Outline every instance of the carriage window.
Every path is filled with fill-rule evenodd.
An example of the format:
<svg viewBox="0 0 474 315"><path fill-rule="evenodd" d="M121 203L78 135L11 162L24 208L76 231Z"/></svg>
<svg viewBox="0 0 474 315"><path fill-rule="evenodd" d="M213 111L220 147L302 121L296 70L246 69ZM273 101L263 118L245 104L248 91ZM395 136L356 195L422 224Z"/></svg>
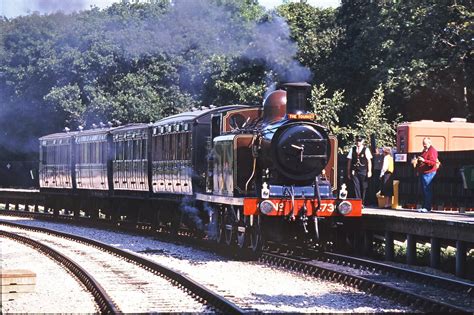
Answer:
<svg viewBox="0 0 474 315"><path fill-rule="evenodd" d="M94 163L95 153L95 145L96 144L92 143L87 144L89 145L89 162L90 164Z"/></svg>
<svg viewBox="0 0 474 315"><path fill-rule="evenodd" d="M92 163L98 163L98 157L99 149L98 144L97 142L92 144L93 146L93 156Z"/></svg>
<svg viewBox="0 0 474 315"><path fill-rule="evenodd" d="M142 144L141 147L142 151L141 156L142 154L142 159L145 160L147 159L147 143L146 139L142 139L144 140L141 140Z"/></svg>
<svg viewBox="0 0 474 315"><path fill-rule="evenodd" d="M127 160L133 160L133 140L128 140L127 143Z"/></svg>
<svg viewBox="0 0 474 315"><path fill-rule="evenodd" d="M53 156L52 147L50 146L46 148L47 152L47 164L52 164L52 160Z"/></svg>
<svg viewBox="0 0 474 315"><path fill-rule="evenodd" d="M49 164L54 164L52 165L56 164L56 146L52 145L54 146L51 146L51 163Z"/></svg>
<svg viewBox="0 0 474 315"><path fill-rule="evenodd" d="M51 157L50 164L54 165L56 160L56 146L54 145L52 145L50 149L51 155Z"/></svg>
<svg viewBox="0 0 474 315"><path fill-rule="evenodd" d="M89 149L87 143L85 143L81 146L83 147L82 150L82 162L85 164L89 163L88 162L88 155Z"/></svg>
<svg viewBox="0 0 474 315"><path fill-rule="evenodd" d="M59 158L58 164L65 164L66 162L65 160L66 158L64 150L65 147L62 145L61 144L58 148L58 160Z"/></svg>
<svg viewBox="0 0 474 315"><path fill-rule="evenodd" d="M94 151L95 151L94 148L95 148L93 143L89 143L87 144L88 148L88 155L87 159L89 160L86 162L90 164L93 163Z"/></svg>
<svg viewBox="0 0 474 315"><path fill-rule="evenodd" d="M119 141L115 143L115 160L122 160L123 158L123 145L121 141Z"/></svg>
<svg viewBox="0 0 474 315"><path fill-rule="evenodd" d="M169 146L170 140L170 135L168 134L167 133L164 137L165 142L164 143L163 150L164 156L164 160L169 160L170 158L170 153L169 149L170 145Z"/></svg>
<svg viewBox="0 0 474 315"><path fill-rule="evenodd" d="M128 160L129 158L129 141L124 141L123 144L123 160Z"/></svg>
<svg viewBox="0 0 474 315"><path fill-rule="evenodd" d="M183 149L181 146L182 141L181 140L181 133L177 133L176 135L175 133L175 158L176 160L180 160L181 158L181 153Z"/></svg>
<svg viewBox="0 0 474 315"><path fill-rule="evenodd" d="M65 156L64 160L67 165L71 164L70 163L70 156L69 147L70 146L66 145L64 147L63 145L64 158Z"/></svg>
<svg viewBox="0 0 474 315"><path fill-rule="evenodd" d="M172 137L172 148L171 148L173 156L172 157L173 160L177 160L177 155L178 151L177 142L178 134L173 134Z"/></svg>
<svg viewBox="0 0 474 315"><path fill-rule="evenodd" d="M98 163L103 164L104 162L104 154L105 156L104 147L104 142L100 142L99 145L99 158Z"/></svg>
<svg viewBox="0 0 474 315"><path fill-rule="evenodd" d="M81 160L83 164L85 164L87 159L86 157L87 151L87 145L88 144L85 143L81 144Z"/></svg>
<svg viewBox="0 0 474 315"><path fill-rule="evenodd" d="M51 164L55 165L57 162L57 147L58 146L54 145L51 147L52 153L51 160Z"/></svg>
<svg viewBox="0 0 474 315"><path fill-rule="evenodd" d="M87 145L88 144L85 143L81 144L81 162L84 164L86 164L87 158Z"/></svg>
<svg viewBox="0 0 474 315"><path fill-rule="evenodd" d="M60 163L62 164L66 164L67 162L67 157L66 146L62 145L60 147Z"/></svg>
<svg viewBox="0 0 474 315"><path fill-rule="evenodd" d="M156 147L157 152L156 159L156 160L161 161L163 160L163 137L164 136L160 135L156 137L157 142Z"/></svg>
<svg viewBox="0 0 474 315"><path fill-rule="evenodd" d="M94 143L95 152L94 157L94 163L100 163L100 144L101 143L98 142Z"/></svg>
<svg viewBox="0 0 474 315"><path fill-rule="evenodd" d="M104 164L107 162L107 155L106 157L107 149L107 142L102 142L101 147L101 163Z"/></svg>
<svg viewBox="0 0 474 315"><path fill-rule="evenodd" d="M157 159L157 140L158 142L157 138L159 137L156 136L151 138L151 159L152 161L156 161Z"/></svg>
<svg viewBox="0 0 474 315"><path fill-rule="evenodd" d="M82 146L81 144L77 144L76 149L76 163L78 164L82 164L81 153Z"/></svg>
<svg viewBox="0 0 474 315"><path fill-rule="evenodd" d="M102 144L101 142L97 142L96 144L97 148L96 161L96 163L102 163Z"/></svg>
<svg viewBox="0 0 474 315"><path fill-rule="evenodd" d="M192 133L190 132L189 131L186 135L186 152L185 150L186 158L184 159L190 160L191 158L192 139Z"/></svg>
<svg viewBox="0 0 474 315"><path fill-rule="evenodd" d="M44 146L41 146L40 153L40 160L43 165L46 164L46 158L47 158L46 156L47 154Z"/></svg>
<svg viewBox="0 0 474 315"><path fill-rule="evenodd" d="M163 138L163 147L162 145L163 160L168 160L169 152L168 148L169 148L168 142L169 140L169 135L164 135Z"/></svg>
<svg viewBox="0 0 474 315"><path fill-rule="evenodd" d="M61 164L60 153L60 146L55 146L56 151L55 154L55 161L57 165Z"/></svg>
<svg viewBox="0 0 474 315"><path fill-rule="evenodd" d="M129 156L129 150L128 141L123 141L123 160L128 160Z"/></svg>
<svg viewBox="0 0 474 315"><path fill-rule="evenodd" d="M132 152L131 159L134 160L138 160L139 158L138 154L139 152L139 141L137 140L132 140L131 142L132 148Z"/></svg>
<svg viewBox="0 0 474 315"><path fill-rule="evenodd" d="M153 154L152 159L153 161L157 161L160 160L159 153L161 148L159 147L160 143L160 136L156 136L152 138L152 142Z"/></svg>

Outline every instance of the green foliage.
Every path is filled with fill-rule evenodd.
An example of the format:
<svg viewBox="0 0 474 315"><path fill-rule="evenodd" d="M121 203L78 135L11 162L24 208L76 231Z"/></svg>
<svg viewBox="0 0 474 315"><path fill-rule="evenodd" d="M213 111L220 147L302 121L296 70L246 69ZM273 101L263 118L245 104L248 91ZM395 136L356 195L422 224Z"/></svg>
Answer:
<svg viewBox="0 0 474 315"><path fill-rule="evenodd" d="M83 124L84 122L82 118L86 108L81 99L81 92L77 84L72 85L68 85L61 87L53 87L49 93L44 97L44 100L59 111L65 112L64 113L66 125L75 125L75 126Z"/></svg>
<svg viewBox="0 0 474 315"><path fill-rule="evenodd" d="M325 64L335 48L342 35L343 30L336 22L336 9L318 9L304 2L291 2L282 5L277 8L278 13L288 22L292 33L292 37L298 44L298 60L311 69L315 75L315 81L321 83L326 81L324 77Z"/></svg>
<svg viewBox="0 0 474 315"><path fill-rule="evenodd" d="M186 1L175 1L172 7L169 0L154 0L145 2L121 1L104 10L94 9L68 15L60 14L41 15L35 14L10 20L0 18L0 123L5 127L0 134L0 147L13 151L37 151L36 140L39 136L60 130L67 126L74 128L80 125L90 126L94 123L116 119L124 123L153 121L189 109L194 106L224 101L250 103L256 99L257 90L263 92L263 84L256 81L253 68L246 73L235 68L235 82L242 86L231 87L232 83L224 78L234 79L228 67L232 61L218 53L230 48L214 40L220 36L222 40L230 36L245 37L251 26L265 11L253 1L244 2L235 0L212 0L216 7L208 8L205 1L196 2L197 8L207 12L211 22L219 22L219 18L228 17L220 28L212 29L197 16L190 20L196 12L186 11ZM221 91L229 91L224 99L216 93L206 93L211 87L222 87ZM173 20L179 12L169 13L179 4L184 12L183 21ZM185 28L170 30L165 23L184 23ZM24 128L8 123L15 115L22 120ZM172 38L160 37L165 29ZM28 143L28 148L22 147L14 143ZM224 50L212 50L219 44ZM235 28L235 32L230 34L231 27ZM249 77L256 83L248 82ZM259 87L251 91L253 85Z"/></svg>
<svg viewBox="0 0 474 315"><path fill-rule="evenodd" d="M342 147L352 142L355 133L376 134L378 146L394 144L394 127L402 116L407 120L426 119L447 120L454 115L473 119L474 53L472 0L412 1L362 0L344 1L337 9L318 9L304 2L287 2L268 12L254 0L175 0L123 1L102 10L95 8L72 14L32 15L10 19L0 17L0 148L28 152L37 150L36 137L70 127L115 119L125 122L149 122L199 105L240 103L261 105L266 88L295 74L290 68L312 75L313 88L311 101L319 122L328 126L339 139ZM288 41L288 29L294 42Z"/></svg>
<svg viewBox="0 0 474 315"><path fill-rule="evenodd" d="M351 125L342 126L340 122L340 116L342 111L347 108L348 104L344 101L344 91L339 90L333 93L332 96L328 95L328 89L323 85L315 85L312 89L310 101L312 105L314 113L316 114L316 121L328 127L332 134L336 135L339 139L341 152L347 151L352 144L352 141L356 135L363 135L368 139L373 134L376 138L376 147L395 146L396 125L402 120L400 114L394 121L389 121L387 113L388 108L384 103L384 94L381 84L374 92L372 98L366 106L360 110L355 119Z"/></svg>
<svg viewBox="0 0 474 315"><path fill-rule="evenodd" d="M400 121L402 117L398 116L394 121L389 121L387 117L387 107L384 103L384 92L381 84L374 92L372 97L366 107L361 109L357 115L355 121L356 121L355 125L357 134L362 135L369 139L371 135L374 135L376 140L376 147L395 146L396 126Z"/></svg>
<svg viewBox="0 0 474 315"><path fill-rule="evenodd" d="M340 125L339 117L340 113L348 104L344 100L344 91L336 91L331 97L327 96L328 90L323 83L322 85L313 85L311 93L310 102L316 115L316 121L321 124L329 127L331 132L336 135L340 135L341 130Z"/></svg>
<svg viewBox="0 0 474 315"><path fill-rule="evenodd" d="M472 0L414 1L343 1L336 20L344 30L344 35L328 63L328 67L338 75L329 78L328 86L333 89L343 87L346 91L346 97L355 108L345 116L347 121L369 100L371 93L380 82L387 88L387 101L392 119L397 112L410 120L419 119L447 120L453 116L472 116L472 62L473 40L467 39L472 37Z"/></svg>

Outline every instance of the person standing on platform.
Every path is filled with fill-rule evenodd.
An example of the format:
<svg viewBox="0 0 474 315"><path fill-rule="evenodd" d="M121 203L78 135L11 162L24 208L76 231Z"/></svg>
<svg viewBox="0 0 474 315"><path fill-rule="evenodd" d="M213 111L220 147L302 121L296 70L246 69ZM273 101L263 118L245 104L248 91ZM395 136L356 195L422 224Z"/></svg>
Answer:
<svg viewBox="0 0 474 315"><path fill-rule="evenodd" d="M364 206L364 203L366 192L368 185L368 180L372 175L372 155L370 151L364 144L364 138L361 136L357 136L355 140L356 144L349 152L347 156L348 161L347 168L347 173L348 179L352 181L354 189L355 194L355 198L362 199L362 206Z"/></svg>
<svg viewBox="0 0 474 315"><path fill-rule="evenodd" d="M420 156L414 158L412 161L416 167L417 174L420 176L421 186L422 186L423 200L422 208L417 211L421 212L430 212L432 207L432 199L433 195L432 190L432 184L437 172L438 151L432 146L431 138L425 137L422 143L424 148Z"/></svg>
<svg viewBox="0 0 474 315"><path fill-rule="evenodd" d="M393 158L391 154L391 148L385 147L383 150L384 159L383 157L383 163L380 176L381 182L381 195L383 195L385 200L384 207L386 209L390 209L391 207L393 192L393 182L394 162Z"/></svg>

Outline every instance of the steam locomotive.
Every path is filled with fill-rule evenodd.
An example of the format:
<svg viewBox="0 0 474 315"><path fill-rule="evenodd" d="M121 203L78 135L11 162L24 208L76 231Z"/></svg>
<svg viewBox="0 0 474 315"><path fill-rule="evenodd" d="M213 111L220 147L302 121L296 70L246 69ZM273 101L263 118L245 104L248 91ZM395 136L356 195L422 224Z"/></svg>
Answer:
<svg viewBox="0 0 474 315"><path fill-rule="evenodd" d="M207 236L229 246L259 251L265 239L284 240L295 235L317 241L321 236L320 226L330 226L343 217L361 217L362 200L346 198L345 190L337 191L337 139L328 134L328 129L314 122L315 115L307 111L307 95L311 85L304 83L288 83L267 96L262 106L233 105L200 109L172 116L151 124L131 124L123 126L103 126L94 129L53 134L40 138L40 190L45 195L49 208L65 209L79 216L82 208L89 216L121 220L149 221L154 224L186 225L194 229L207 230Z"/></svg>

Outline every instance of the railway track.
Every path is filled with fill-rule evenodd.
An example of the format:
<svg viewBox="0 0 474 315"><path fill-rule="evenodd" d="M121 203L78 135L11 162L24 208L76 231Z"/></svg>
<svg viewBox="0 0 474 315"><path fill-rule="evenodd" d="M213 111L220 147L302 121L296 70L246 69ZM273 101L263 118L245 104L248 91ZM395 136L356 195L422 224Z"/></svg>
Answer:
<svg viewBox="0 0 474 315"><path fill-rule="evenodd" d="M270 244L259 259L262 262L300 272L323 279L340 282L369 293L391 299L423 312L465 312L470 313L474 312L474 285L470 283L428 274L373 261L345 255L301 249L296 251L285 246Z"/></svg>
<svg viewBox="0 0 474 315"><path fill-rule="evenodd" d="M75 266L74 272L83 283L87 284L92 283L89 290L93 292L102 313L135 312L196 312L238 314L244 313L244 311L231 302L183 275L179 273L135 254L92 240L77 236L42 228L24 226L19 224L1 221L1 235L25 241L29 238L18 234L29 233L42 240L28 240L32 246L45 249L40 252L54 253L55 257L62 256L61 261L67 261L66 266ZM52 243L56 247L60 247L62 251L67 251L69 256L75 256L74 261L48 246L40 244L44 242ZM13 229L15 233L4 231L7 229ZM96 297L96 291L103 294ZM83 269L78 265L87 265ZM90 274L94 275L99 281L94 279ZM81 248L85 246L89 249Z"/></svg>
<svg viewBox="0 0 474 315"><path fill-rule="evenodd" d="M29 246L44 254L57 262L70 272L85 286L89 293L93 296L100 313L109 314L114 314L119 312L118 308L96 279L89 274L86 270L69 258L50 247L42 243L27 237L11 232L0 230L0 236L9 238L16 241Z"/></svg>
<svg viewBox="0 0 474 315"><path fill-rule="evenodd" d="M474 294L474 287L471 283L419 272L374 261L355 257L319 251L298 249L269 243L259 260L263 263L286 268L293 271L300 272L326 280L342 283L368 293L391 299L420 311L427 312L474 312L474 302L470 302ZM192 233L183 232L179 236L180 241L188 242L215 251L215 246L198 241L192 238ZM147 224L128 224L124 223L120 226L128 230L134 227L140 232L146 232L152 230ZM163 238L169 240L169 233L163 233ZM51 214L40 215L53 219ZM73 219L65 216L61 221ZM32 216L34 213L26 213L25 216ZM10 211L13 215L18 212ZM112 223L105 223L107 227Z"/></svg>

